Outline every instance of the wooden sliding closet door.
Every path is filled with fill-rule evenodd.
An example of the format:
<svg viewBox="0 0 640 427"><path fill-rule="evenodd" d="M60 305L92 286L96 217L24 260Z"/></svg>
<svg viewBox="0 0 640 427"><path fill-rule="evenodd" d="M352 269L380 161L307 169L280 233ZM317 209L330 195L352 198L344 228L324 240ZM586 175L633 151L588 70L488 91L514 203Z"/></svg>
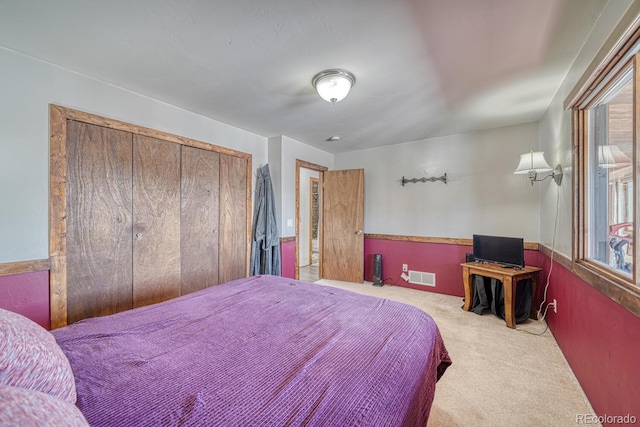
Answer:
<svg viewBox="0 0 640 427"><path fill-rule="evenodd" d="M219 255L220 283L240 278L246 277L247 253L247 180L246 172L248 167L247 159L224 154L220 154L220 227L219 244L222 249Z"/></svg>
<svg viewBox="0 0 640 427"><path fill-rule="evenodd" d="M219 251L218 230L219 216L220 156L217 152L186 146L182 146L181 206L181 253L185 255L181 257L181 294L185 294L206 288L219 283L218 276L218 255Z"/></svg>
<svg viewBox="0 0 640 427"><path fill-rule="evenodd" d="M67 127L67 193L66 197L67 219L66 243L67 321L71 323L89 317L109 314L132 308L132 248L131 244L132 226L132 149L132 135L129 133L69 120Z"/></svg>
<svg viewBox="0 0 640 427"><path fill-rule="evenodd" d="M180 200L180 145L157 139L134 134L133 149L133 296L134 307L144 306L180 296Z"/></svg>
<svg viewBox="0 0 640 427"><path fill-rule="evenodd" d="M251 155L233 150L57 106L51 106L50 213L50 294L52 327L57 328L85 318L107 315L163 301L234 279L245 277L248 270L251 193Z"/></svg>

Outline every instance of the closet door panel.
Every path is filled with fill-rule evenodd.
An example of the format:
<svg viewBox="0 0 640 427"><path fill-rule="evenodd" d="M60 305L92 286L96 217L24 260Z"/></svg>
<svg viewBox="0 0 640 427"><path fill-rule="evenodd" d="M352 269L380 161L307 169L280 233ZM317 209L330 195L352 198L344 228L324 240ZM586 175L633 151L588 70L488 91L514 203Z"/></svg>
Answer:
<svg viewBox="0 0 640 427"><path fill-rule="evenodd" d="M132 134L125 132L69 120L67 126L67 220L66 252L67 274L67 322L71 323L84 318L110 314L132 308L132 270L131 266L132 252L131 242L132 230Z"/></svg>
<svg viewBox="0 0 640 427"><path fill-rule="evenodd" d="M218 284L218 233L219 211L219 153L187 146L183 146L181 158L182 163L181 178L181 294L185 294Z"/></svg>
<svg viewBox="0 0 640 427"><path fill-rule="evenodd" d="M219 256L219 266L220 272L219 279L221 283L238 278L246 277L247 225L247 172L248 163L246 159L220 153L220 225L219 242L221 250Z"/></svg>
<svg viewBox="0 0 640 427"><path fill-rule="evenodd" d="M180 146L166 141L134 134L133 151L133 300L134 307L144 306L179 296L180 288Z"/></svg>

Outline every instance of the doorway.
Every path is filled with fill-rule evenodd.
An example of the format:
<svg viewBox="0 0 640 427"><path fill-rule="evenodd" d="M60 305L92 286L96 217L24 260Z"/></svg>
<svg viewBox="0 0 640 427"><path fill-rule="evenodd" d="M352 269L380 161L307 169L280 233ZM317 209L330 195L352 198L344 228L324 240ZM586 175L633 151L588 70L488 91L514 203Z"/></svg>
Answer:
<svg viewBox="0 0 640 427"><path fill-rule="evenodd" d="M322 190L321 192L322 174L328 168L296 159L296 278L308 282L313 282L321 279L321 261L322 257L320 241L321 237L321 226L322 221L321 210Z"/></svg>

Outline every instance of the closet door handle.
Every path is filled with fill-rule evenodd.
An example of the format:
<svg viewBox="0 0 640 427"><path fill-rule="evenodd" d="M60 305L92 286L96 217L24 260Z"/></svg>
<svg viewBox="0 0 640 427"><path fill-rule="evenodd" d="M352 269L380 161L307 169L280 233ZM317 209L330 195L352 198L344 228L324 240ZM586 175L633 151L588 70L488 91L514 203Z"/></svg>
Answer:
<svg viewBox="0 0 640 427"><path fill-rule="evenodd" d="M354 233L358 235L359 235L363 234L363 230L358 230Z"/></svg>

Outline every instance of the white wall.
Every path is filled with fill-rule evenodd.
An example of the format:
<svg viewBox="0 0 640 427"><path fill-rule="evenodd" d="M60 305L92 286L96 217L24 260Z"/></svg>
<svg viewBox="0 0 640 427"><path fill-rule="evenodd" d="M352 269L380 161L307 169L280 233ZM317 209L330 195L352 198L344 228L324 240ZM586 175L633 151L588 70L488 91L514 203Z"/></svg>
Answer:
<svg viewBox="0 0 640 427"><path fill-rule="evenodd" d="M280 186L279 190L275 196L278 201L279 211L279 220L278 227L281 237L295 236L295 179L296 159L333 169L334 161L334 155L302 143L286 136L269 137L269 159L271 172L280 174L277 180Z"/></svg>
<svg viewBox="0 0 640 427"><path fill-rule="evenodd" d="M263 137L96 80L19 54L0 47L0 212L0 263L48 258L48 185L49 119L48 104L52 103L234 149L253 154L252 163L254 168L267 162L267 139Z"/></svg>
<svg viewBox="0 0 640 427"><path fill-rule="evenodd" d="M471 238L473 234L487 234L522 237L527 241L537 242L539 238L539 186L532 186L526 176L512 174L522 153L538 149L538 123L521 125L465 134L453 135L397 145L336 155L335 169L365 168L365 233L458 238ZM447 172L448 185L441 182L411 183L401 186L401 178L439 177Z"/></svg>
<svg viewBox="0 0 640 427"><path fill-rule="evenodd" d="M560 163L564 170L562 185L558 189L554 183L542 185L540 202L541 210L541 242L550 248L553 244L556 251L568 257L572 257L572 191L573 187L572 172L572 114L570 110L565 110L563 106L565 100L613 30L629 9L626 21L631 22L640 9L640 1L615 0L609 1L561 86L540 123L540 146L550 164Z"/></svg>

